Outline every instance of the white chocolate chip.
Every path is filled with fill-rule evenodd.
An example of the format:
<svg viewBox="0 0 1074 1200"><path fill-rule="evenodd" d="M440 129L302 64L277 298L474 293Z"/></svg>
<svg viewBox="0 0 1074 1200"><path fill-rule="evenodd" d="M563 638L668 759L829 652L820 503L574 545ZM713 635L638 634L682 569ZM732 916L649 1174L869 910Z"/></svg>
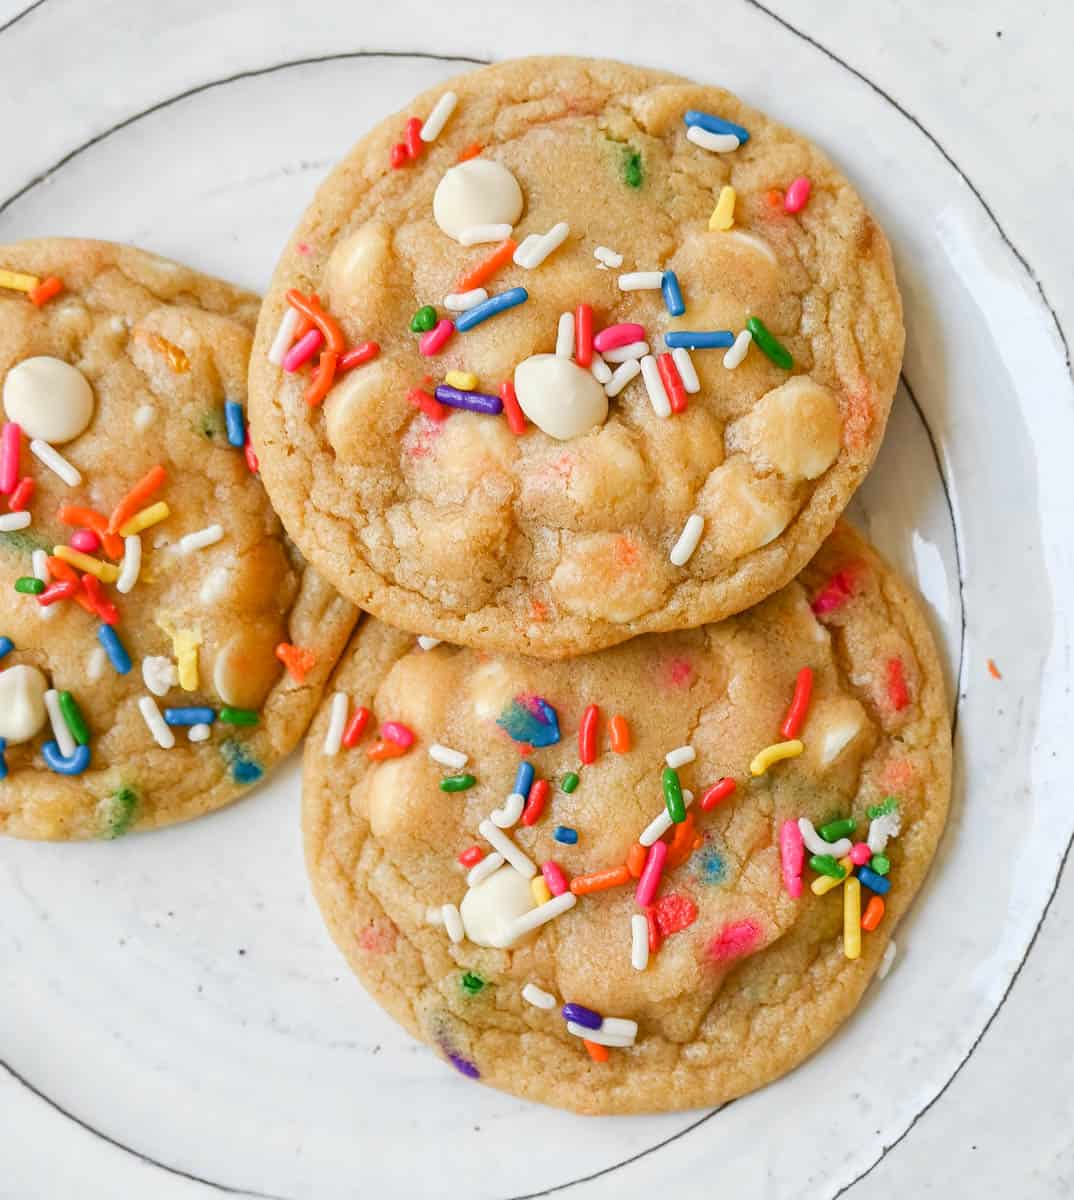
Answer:
<svg viewBox="0 0 1074 1200"><path fill-rule="evenodd" d="M559 440L569 440L603 424L608 415L608 400L604 390L591 373L565 358L550 354L538 354L524 360L515 368L514 383L520 407L528 419L544 432Z"/></svg>
<svg viewBox="0 0 1074 1200"><path fill-rule="evenodd" d="M474 887L469 888L459 907L467 938L476 945L494 947L501 944L513 921L534 908L534 900L529 881L520 873L506 864Z"/></svg>
<svg viewBox="0 0 1074 1200"><path fill-rule="evenodd" d="M806 375L795 377L765 394L749 412L727 429L729 447L744 450L757 470L774 470L792 482L815 479L825 472L839 454L842 426L837 402L830 391Z"/></svg>
<svg viewBox="0 0 1074 1200"><path fill-rule="evenodd" d="M147 688L152 694L158 697L164 696L171 687L175 686L178 680L178 675L176 666L172 660L164 656L148 656L142 660L142 675Z"/></svg>
<svg viewBox="0 0 1074 1200"><path fill-rule="evenodd" d="M27 437L54 444L63 444L79 436L89 426L94 410L94 395L89 383L80 370L61 360L50 356L27 358L9 371L4 382L3 395L4 408L9 420L19 424Z"/></svg>
<svg viewBox="0 0 1074 1200"><path fill-rule="evenodd" d="M483 158L475 158L449 168L440 181L433 197L433 214L438 227L449 236L458 240L465 231L476 226L503 224L514 226L521 214L524 204L521 189L513 173L498 162Z"/></svg>
<svg viewBox="0 0 1074 1200"><path fill-rule="evenodd" d="M34 666L19 664L0 672L0 736L10 744L14 744L30 740L40 732L48 718L44 697L49 685L41 671Z"/></svg>

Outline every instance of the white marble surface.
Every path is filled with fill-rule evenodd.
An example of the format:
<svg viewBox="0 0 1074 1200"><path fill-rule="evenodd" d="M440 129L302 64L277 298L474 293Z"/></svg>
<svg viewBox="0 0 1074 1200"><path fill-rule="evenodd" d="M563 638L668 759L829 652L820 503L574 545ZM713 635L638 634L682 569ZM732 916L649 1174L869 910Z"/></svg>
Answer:
<svg viewBox="0 0 1074 1200"><path fill-rule="evenodd" d="M787 1L772 11L860 72L926 129L979 194L974 200L921 130L899 129L885 180L882 151L861 152L871 199L896 231L903 285L916 318L906 367L918 393L940 373L961 393L958 409L924 397L957 492L975 507L958 515L974 554L966 566L977 623L965 685L974 722L992 719L998 736L1032 726L1040 688L1034 664L1010 662L1005 685L982 695L981 658L1000 637L1015 659L1019 621L1036 597L989 602L988 550L1016 564L1037 563L1035 499L993 477L974 480L974 447L986 462L992 405L1008 402L1003 386L979 386L980 428L960 372L952 331L965 330L964 353L976 354L975 337L1013 335L1033 349L1034 330L1015 326L1017 314L1037 311L1044 341L1057 337L1034 286L1039 283L1061 326L1074 332L1073 237L1064 218L1069 207L1073 86L1065 65L1074 23L1067 5L943 4L841 5ZM74 148L152 105L202 84L282 62L360 49L412 49L485 58L554 51L608 53L727 82L778 115L824 138L826 104L860 105L865 122L877 93L752 3L664 5L657 21L639 4L616 6L614 23L560 0L492 18L486 4L457 3L446 19L425 19L426 8L322 3L315 18L286 5L184 3L172 9L120 0L46 0L19 20L20 6L0 2L1 204ZM979 871L970 876L956 851L978 834L988 779L964 762L963 776L976 782L959 801L956 845L949 844L911 930L942 929L956 964L962 907L1008 916L987 977L957 975L931 980L945 992L966 991L967 1021L942 1026L938 998L936 1044L918 1030L909 1037L915 1053L869 1064L875 1071L929 1076L920 1105L891 1114L873 1097L881 1133L852 1169L836 1129L795 1185L774 1145L790 1135L767 1116L750 1185L732 1188L735 1197L848 1196L1065 1196L1074 1188L1070 991L1074 978L1065 931L1074 913L1074 884L1065 873L1027 959L1010 986L1065 847L1041 829L1038 856L998 891L990 885L990 856L1005 852L982 835ZM231 128L215 135L231 150L216 188L193 185L207 160L204 143L183 144L167 155L159 137L131 155L145 131L202 129L178 105L115 135L0 214L3 238L44 230L122 236L261 286L269 268L252 261L225 213L271 159L272 122L288 118L241 101L257 151ZM174 1144L167 1172L83 1128L0 1069L0 1106L4 1127L0 1197L209 1197L220 1190L186 1178L173 1167L199 1156ZM954 660L958 597L941 568L950 560L932 478L912 518L891 516L899 459L926 460L921 430L903 396L880 469L861 510L874 536L917 574ZM570 1184L568 1194L636 1194L671 1181L684 1195L712 1195L736 1170L713 1125L595 1179ZM930 265L912 261L915 212L936 234L949 268L982 290L958 299L965 312L938 313L936 339L920 315L940 293ZM1015 346L1001 352L1022 404L1031 403L1038 368L1041 408L1070 401L1069 386ZM35 1060L26 1039L48 1041L63 985L41 979L39 1031L17 1023L0 1026L0 1060ZM296 204L331 160L331 149L286 162L275 183L279 211ZM1045 760L1023 789L1041 793L1024 810L1021 783L996 770L1001 802L1033 826L1049 789ZM249 821L289 817L280 792L268 804L215 817L217 835L242 837ZM86 1097L112 1084L133 1128L147 1078L133 1069L127 1077L86 1081ZM16 912L0 945L0 987L25 988ZM146 877L167 872L166 857L199 845L194 829L143 853ZM221 924L221 953L264 915L241 900ZM372 1162L341 1162L340 1194L366 1194L361 1181L380 1177ZM322 944L312 940L294 947L304 971L336 971ZM981 517L993 492L1007 522L1002 543L989 546ZM385 112L409 94L405 74L384 70ZM1058 602L1070 559L1049 546L1049 582ZM758 1135L744 1114L773 1112L768 1100L728 1112L744 1138ZM1050 463L1038 413L1025 412L1042 475ZM331 71L311 71L298 96L333 95ZM276 820L266 836L282 861L293 855L289 829ZM451 1182L428 1176L405 1194L455 1195ZM171 189L202 204L196 215L177 202L174 222L161 220ZM985 203L1024 262L1016 271L980 203ZM298 1113L292 1156L319 1151ZM939 917L957 864L968 887ZM936 1086L917 1049L945 1067ZM528 1190L524 1172L514 1185L488 1194L517 1196ZM80 1070L107 1069L87 1046ZM176 1137L189 1098L176 1088ZM940 572L910 534L923 530ZM875 998L864 1020L891 1019ZM854 149L841 143L831 149L853 167ZM804 1107L810 1094L801 1088L781 1094ZM1013 762L1032 759L1034 746L1018 746ZM87 1123L100 1126L100 1112L78 1110ZM1053 519L1064 517L1063 500L1052 496ZM891 983L908 989L913 965ZM223 1128L223 1158L229 1139L248 1132ZM594 1125L593 1142L618 1136ZM27 860L12 852L13 879ZM64 855L46 851L60 873ZM721 56L729 44L748 52Z"/></svg>

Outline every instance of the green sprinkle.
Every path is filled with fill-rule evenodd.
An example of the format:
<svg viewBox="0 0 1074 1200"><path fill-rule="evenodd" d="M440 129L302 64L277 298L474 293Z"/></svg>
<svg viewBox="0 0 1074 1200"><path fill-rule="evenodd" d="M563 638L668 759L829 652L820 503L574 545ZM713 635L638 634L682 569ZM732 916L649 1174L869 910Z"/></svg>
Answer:
<svg viewBox="0 0 1074 1200"><path fill-rule="evenodd" d="M430 331L437 325L437 316L436 309L430 305L425 305L418 309L413 316L410 323L410 331L417 333Z"/></svg>
<svg viewBox="0 0 1074 1200"><path fill-rule="evenodd" d="M789 351L776 339L759 318L755 317L749 317L746 322L746 326L753 336L753 340L761 351L776 365L789 371L793 366L793 358Z"/></svg>
<svg viewBox="0 0 1074 1200"><path fill-rule="evenodd" d="M218 712L218 718L221 722L241 726L252 726L257 724L259 720L259 714L253 710L225 706Z"/></svg>
<svg viewBox="0 0 1074 1200"><path fill-rule="evenodd" d="M471 788L475 785L476 781L475 776L468 774L461 774L442 778L440 782L440 790L451 793L465 791Z"/></svg>
<svg viewBox="0 0 1074 1200"><path fill-rule="evenodd" d="M138 806L138 798L136 793L128 787L122 787L108 798L107 804L102 804L105 827L101 835L108 839L115 839L127 833L133 824Z"/></svg>
<svg viewBox="0 0 1074 1200"><path fill-rule="evenodd" d="M680 823L685 820L686 810L678 773L673 768L665 767L662 773L662 781L665 804L669 815L673 823Z"/></svg>
<svg viewBox="0 0 1074 1200"><path fill-rule="evenodd" d="M623 182L628 186L635 189L640 189L644 181L644 169L641 153L628 146L624 146L621 168Z"/></svg>
<svg viewBox="0 0 1074 1200"><path fill-rule="evenodd" d="M60 691L58 698L59 706L65 721L77 745L87 745L90 740L89 730L82 715L76 700L69 691Z"/></svg>
<svg viewBox="0 0 1074 1200"><path fill-rule="evenodd" d="M871 819L876 819L889 814L897 810L899 806L897 799L893 796L887 796L880 804L871 806L867 808L867 816Z"/></svg>
<svg viewBox="0 0 1074 1200"><path fill-rule="evenodd" d="M812 855L809 861L810 867L817 873L829 876L838 880L842 880L846 874L845 870L832 855Z"/></svg>
<svg viewBox="0 0 1074 1200"><path fill-rule="evenodd" d="M890 859L886 856L881 854L873 855L868 865L877 874L881 876L885 876L889 873L891 866Z"/></svg>
<svg viewBox="0 0 1074 1200"><path fill-rule="evenodd" d="M852 818L834 820L820 827L819 831L821 838L830 843L835 842L844 837L852 836L856 827L856 821Z"/></svg>
<svg viewBox="0 0 1074 1200"><path fill-rule="evenodd" d="M14 585L15 591L23 594L40 595L45 589L45 585L43 581L32 576L30 577L21 577L16 580Z"/></svg>
<svg viewBox="0 0 1074 1200"><path fill-rule="evenodd" d="M561 782L561 789L564 793L569 794L573 793L579 785L579 775L573 771L566 774Z"/></svg>
<svg viewBox="0 0 1074 1200"><path fill-rule="evenodd" d="M460 983L463 989L471 996L478 994L485 987L485 982L480 975L472 972L466 972L461 977Z"/></svg>

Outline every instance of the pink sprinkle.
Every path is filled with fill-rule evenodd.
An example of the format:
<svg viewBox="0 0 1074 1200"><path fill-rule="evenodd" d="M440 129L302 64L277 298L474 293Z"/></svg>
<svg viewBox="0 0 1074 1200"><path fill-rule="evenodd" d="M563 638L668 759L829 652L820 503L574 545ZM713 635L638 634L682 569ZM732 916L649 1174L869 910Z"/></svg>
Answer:
<svg viewBox="0 0 1074 1200"><path fill-rule="evenodd" d="M17 484L21 441L21 428L17 423L9 422L4 424L0 440L0 494L10 494Z"/></svg>
<svg viewBox="0 0 1074 1200"><path fill-rule="evenodd" d="M726 961L745 956L755 948L762 935L761 927L753 919L745 919L728 923L712 940L709 944L708 950L710 957L718 961Z"/></svg>
<svg viewBox="0 0 1074 1200"><path fill-rule="evenodd" d="M562 869L554 860L548 860L541 865L542 874L552 896L558 896L568 891L569 885Z"/></svg>
<svg viewBox="0 0 1074 1200"><path fill-rule="evenodd" d="M643 908L651 904L662 877L664 864L667 856L668 848L666 843L658 840L650 848L636 890L636 903Z"/></svg>
<svg viewBox="0 0 1074 1200"><path fill-rule="evenodd" d="M319 329L311 329L297 342L292 346L283 359L283 366L286 372L295 372L313 357L323 344L324 338Z"/></svg>
<svg viewBox="0 0 1074 1200"><path fill-rule="evenodd" d="M800 176L793 180L786 190L784 201L784 208L787 213L796 213L802 210L808 201L811 190L811 183L808 177Z"/></svg>
<svg viewBox="0 0 1074 1200"><path fill-rule="evenodd" d="M100 547L100 537L90 529L79 529L69 538L69 544L78 551L89 554L95 553Z"/></svg>
<svg viewBox="0 0 1074 1200"><path fill-rule="evenodd" d="M852 846L850 853L851 860L855 865L862 866L868 864L871 858L872 853L867 843L857 843Z"/></svg>
<svg viewBox="0 0 1074 1200"><path fill-rule="evenodd" d="M407 726L397 721L383 722L380 728L380 733L382 737L406 749L413 745L415 738L413 731Z"/></svg>
<svg viewBox="0 0 1074 1200"><path fill-rule="evenodd" d="M432 356L438 353L448 341L455 329L454 323L447 319L441 319L433 329L423 334L419 341L419 349L421 354L425 356Z"/></svg>
<svg viewBox="0 0 1074 1200"><path fill-rule="evenodd" d="M645 330L642 325L635 323L619 323L603 329L593 337L593 346L598 352L602 352L645 340Z"/></svg>
<svg viewBox="0 0 1074 1200"><path fill-rule="evenodd" d="M793 899L800 897L802 890L802 873L804 861L804 843L797 821L790 819L783 821L780 836L780 847L783 882L787 892Z"/></svg>

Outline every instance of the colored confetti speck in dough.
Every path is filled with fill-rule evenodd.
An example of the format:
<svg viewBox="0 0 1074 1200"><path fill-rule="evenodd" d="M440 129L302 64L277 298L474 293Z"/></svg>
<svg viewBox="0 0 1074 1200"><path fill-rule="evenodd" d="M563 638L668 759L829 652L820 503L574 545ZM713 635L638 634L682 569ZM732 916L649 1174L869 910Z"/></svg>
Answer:
<svg viewBox="0 0 1074 1200"><path fill-rule="evenodd" d="M263 775L263 768L254 760L250 757L244 747L234 739L227 739L220 744L220 751L231 770L233 780L240 784L252 784L258 781Z"/></svg>
<svg viewBox="0 0 1074 1200"><path fill-rule="evenodd" d="M0 534L0 548L5 548L29 556L34 550L41 549L51 554L53 542L45 538L30 532L22 531L5 531Z"/></svg>
<svg viewBox="0 0 1074 1200"><path fill-rule="evenodd" d="M680 688L688 686L693 679L694 671L692 664L686 658L673 658L664 662L663 671L666 686L670 688Z"/></svg>
<svg viewBox="0 0 1074 1200"><path fill-rule="evenodd" d="M560 741L560 733L556 711L543 698L536 696L515 698L501 714L496 723L515 741L535 747L552 746Z"/></svg>
<svg viewBox="0 0 1074 1200"><path fill-rule="evenodd" d="M127 833L133 825L137 810L138 798L133 789L123 786L102 802L100 809L103 824L102 837L109 840L120 837Z"/></svg>
<svg viewBox="0 0 1074 1200"><path fill-rule="evenodd" d="M397 935L396 927L389 921L385 926L376 922L372 922L358 933L358 943L361 949L374 954L390 953L394 949Z"/></svg>
<svg viewBox="0 0 1074 1200"><path fill-rule="evenodd" d="M761 939L762 931L758 923L754 919L747 918L731 922L724 926L709 943L709 956L716 961L725 962L750 954Z"/></svg>
<svg viewBox="0 0 1074 1200"><path fill-rule="evenodd" d="M987 667L989 672L993 679L999 680L1002 679L1002 675L995 663L992 659L987 659Z"/></svg>
<svg viewBox="0 0 1074 1200"><path fill-rule="evenodd" d="M710 886L715 886L725 882L727 875L727 867L725 861L714 845L704 845L693 858L692 867L692 872L699 881Z"/></svg>
<svg viewBox="0 0 1074 1200"><path fill-rule="evenodd" d="M660 933L663 937L667 937L690 926L697 919L698 911L696 903L688 896L673 893L660 898L654 905L655 920Z"/></svg>
<svg viewBox="0 0 1074 1200"><path fill-rule="evenodd" d="M481 992L485 985L485 980L478 974L468 971L461 976L460 985L468 995L473 996Z"/></svg>
<svg viewBox="0 0 1074 1200"><path fill-rule="evenodd" d="M200 435L210 440L224 434L225 428L221 411L213 409L205 411L199 418L198 427Z"/></svg>
<svg viewBox="0 0 1074 1200"><path fill-rule="evenodd" d="M623 155L621 167L622 181L628 186L635 189L640 189L644 182L644 169L641 153L626 145L623 150Z"/></svg>

